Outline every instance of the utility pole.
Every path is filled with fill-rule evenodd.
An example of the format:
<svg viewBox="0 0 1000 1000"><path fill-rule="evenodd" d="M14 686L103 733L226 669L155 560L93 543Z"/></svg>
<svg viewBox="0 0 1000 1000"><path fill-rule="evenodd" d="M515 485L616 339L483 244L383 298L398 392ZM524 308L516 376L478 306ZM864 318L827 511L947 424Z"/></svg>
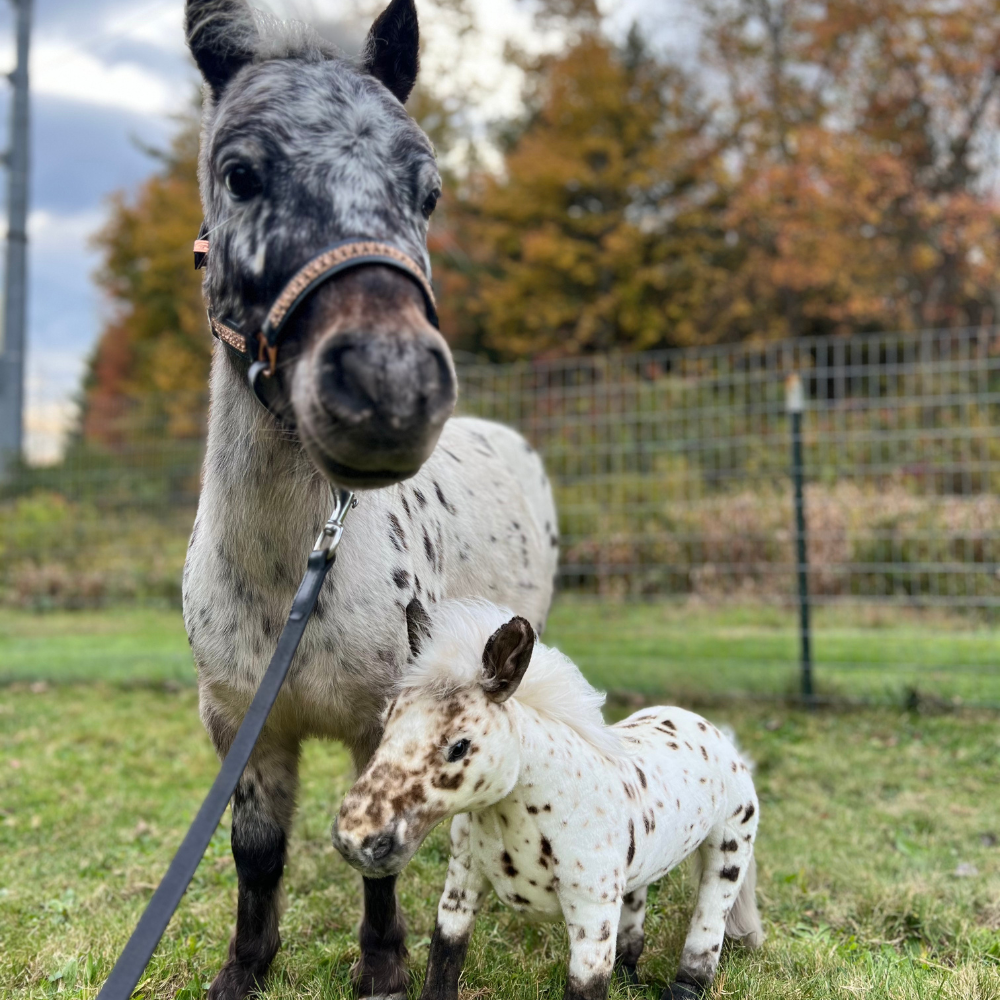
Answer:
<svg viewBox="0 0 1000 1000"><path fill-rule="evenodd" d="M28 66L31 26L32 0L10 0L16 12L16 67L9 77L13 87L12 114L10 124L10 148L3 158L8 171L8 226L3 307L3 327L0 333L0 475L22 455L27 287L27 224L29 168L29 89Z"/></svg>

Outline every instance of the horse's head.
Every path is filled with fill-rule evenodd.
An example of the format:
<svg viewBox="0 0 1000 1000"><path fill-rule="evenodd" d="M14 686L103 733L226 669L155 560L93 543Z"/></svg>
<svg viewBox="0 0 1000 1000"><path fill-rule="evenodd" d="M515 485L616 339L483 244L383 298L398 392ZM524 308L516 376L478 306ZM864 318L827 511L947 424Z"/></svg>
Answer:
<svg viewBox="0 0 1000 1000"><path fill-rule="evenodd" d="M448 816L480 810L505 798L516 784L520 765L520 732L505 702L516 690L530 662L534 643L534 630L524 618L515 617L495 631L485 644L478 638L481 657L473 653L474 629L464 626L436 638L405 681L403 691L387 708L382 741L362 775L346 796L333 830L334 844L347 861L370 876L380 877L400 872L433 826Z"/></svg>
<svg viewBox="0 0 1000 1000"><path fill-rule="evenodd" d="M205 287L214 314L255 335L286 283L322 250L344 239L375 240L402 250L429 277L427 223L441 190L431 142L402 108L416 80L419 32L413 0L393 0L373 25L360 63L345 59L302 25L271 22L240 0L187 0L186 28L189 45L206 83L199 181L211 245ZM456 381L448 347L428 316L420 283L399 269L367 263L325 280L296 307L283 331L276 371L267 379L271 406L296 433L316 465L330 478L348 487L375 487L399 481L415 473L430 454L455 403Z"/></svg>

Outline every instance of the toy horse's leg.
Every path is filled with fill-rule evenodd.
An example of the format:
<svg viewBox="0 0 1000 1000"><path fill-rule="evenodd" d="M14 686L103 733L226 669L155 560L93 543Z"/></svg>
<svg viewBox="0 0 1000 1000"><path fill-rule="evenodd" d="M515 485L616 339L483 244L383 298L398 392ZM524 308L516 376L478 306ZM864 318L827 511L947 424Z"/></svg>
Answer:
<svg viewBox="0 0 1000 1000"><path fill-rule="evenodd" d="M644 947L644 922L647 892L647 888L643 887L623 896L620 920L618 928L616 947L616 966L620 968L626 981L631 984L638 984L636 967Z"/></svg>
<svg viewBox="0 0 1000 1000"><path fill-rule="evenodd" d="M620 902L595 904L578 902L574 899L561 900L563 912L566 917L570 948L569 970L564 1000L605 1000L614 965L616 936L622 908Z"/></svg>
<svg viewBox="0 0 1000 1000"><path fill-rule="evenodd" d="M700 848L702 869L697 903L683 950L675 981L662 993L661 1000L690 1000L701 997L715 976L725 933L727 916L737 899L752 856L752 841L745 840L746 828L732 828L722 824L714 830Z"/></svg>
<svg viewBox="0 0 1000 1000"><path fill-rule="evenodd" d="M262 981L280 945L279 926L282 877L286 854L287 837L293 819L298 781L299 740L278 741L265 735L257 746L233 796L231 845L238 877L237 925L230 944L228 957L209 989L209 1000L241 1000L255 990ZM220 722L203 705L203 717L220 757L228 750L235 728Z"/></svg>
<svg viewBox="0 0 1000 1000"><path fill-rule="evenodd" d="M439 904L436 924L431 942L427 970L420 1000L457 1000L460 975L477 914L487 887L487 881L475 866L469 849L470 821L467 814L460 814L453 819L451 827L451 854L446 882Z"/></svg>

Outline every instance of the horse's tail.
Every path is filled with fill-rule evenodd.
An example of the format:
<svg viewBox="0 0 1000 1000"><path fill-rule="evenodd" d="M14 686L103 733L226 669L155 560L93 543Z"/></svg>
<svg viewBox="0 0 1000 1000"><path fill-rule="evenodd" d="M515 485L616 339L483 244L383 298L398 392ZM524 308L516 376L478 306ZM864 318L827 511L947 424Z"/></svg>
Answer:
<svg viewBox="0 0 1000 1000"><path fill-rule="evenodd" d="M763 943L765 936L755 898L756 878L756 864L755 857L751 855L746 874L735 902L726 919L725 933L729 938L741 941L745 947L756 948Z"/></svg>

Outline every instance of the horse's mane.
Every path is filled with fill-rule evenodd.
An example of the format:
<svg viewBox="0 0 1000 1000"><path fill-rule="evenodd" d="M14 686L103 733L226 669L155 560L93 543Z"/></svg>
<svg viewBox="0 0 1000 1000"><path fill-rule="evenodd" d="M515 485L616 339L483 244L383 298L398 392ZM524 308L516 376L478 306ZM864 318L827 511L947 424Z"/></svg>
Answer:
<svg viewBox="0 0 1000 1000"><path fill-rule="evenodd" d="M400 683L401 689L429 691L437 696L444 696L478 682L482 676L482 654L487 641L494 632L513 617L513 612L482 600L448 600L433 607L430 625L431 637L413 664L405 671ZM542 716L567 725L596 749L610 756L618 756L627 752L617 733L605 725L601 711L606 696L587 681L574 663L559 650L536 641L528 669L511 700L533 709Z"/></svg>
<svg viewBox="0 0 1000 1000"><path fill-rule="evenodd" d="M241 52L252 52L255 63L275 59L296 59L313 63L345 58L344 54L337 46L323 38L309 25L293 19L283 20L252 7L252 19L233 18L233 0L217 0L199 5L197 16L199 32L217 36L214 48Z"/></svg>

